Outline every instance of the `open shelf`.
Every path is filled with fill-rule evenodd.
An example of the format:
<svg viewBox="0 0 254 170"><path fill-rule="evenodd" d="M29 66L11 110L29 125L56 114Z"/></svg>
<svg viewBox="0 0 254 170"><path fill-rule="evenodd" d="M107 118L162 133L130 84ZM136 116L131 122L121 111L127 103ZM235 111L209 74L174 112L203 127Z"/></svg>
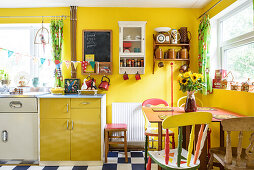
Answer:
<svg viewBox="0 0 254 170"><path fill-rule="evenodd" d="M166 43L168 44L164 43L155 43L156 46L176 46L174 47L179 46L181 47L182 46L188 46L191 44L172 44Z"/></svg>
<svg viewBox="0 0 254 170"><path fill-rule="evenodd" d="M171 62L175 61L175 62L179 61L186 62L189 66L190 60L190 55L189 57L190 44L179 44L181 43L177 44L163 43L157 43L156 40L156 35L153 34L153 55L154 53L153 60L153 73L154 75L155 67L156 67L155 63L158 62ZM183 49L187 49L188 53L188 58L184 59L163 59L165 58L160 59L156 59L155 52L157 51L155 50L159 48L162 47L164 49L168 47L169 49L173 48L171 49L179 49L179 48ZM164 52L163 53L164 55Z"/></svg>
<svg viewBox="0 0 254 170"><path fill-rule="evenodd" d="M134 40L136 39L132 40L126 40L126 39L122 41L127 42L129 41L130 42L140 42L142 40Z"/></svg>
<svg viewBox="0 0 254 170"><path fill-rule="evenodd" d="M189 61L189 59L153 59L156 61Z"/></svg>

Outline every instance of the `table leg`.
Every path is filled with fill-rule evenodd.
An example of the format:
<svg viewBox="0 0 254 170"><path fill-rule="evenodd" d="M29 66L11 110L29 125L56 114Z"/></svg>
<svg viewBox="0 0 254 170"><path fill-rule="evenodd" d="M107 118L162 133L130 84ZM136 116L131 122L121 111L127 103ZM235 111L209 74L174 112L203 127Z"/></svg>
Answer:
<svg viewBox="0 0 254 170"><path fill-rule="evenodd" d="M223 128L221 122L220 123L220 147L224 147L224 133ZM224 167L220 166L220 170L224 170Z"/></svg>
<svg viewBox="0 0 254 170"><path fill-rule="evenodd" d="M159 122L158 125L158 151L162 150L162 122ZM161 168L162 167L158 166L158 170L161 170Z"/></svg>
<svg viewBox="0 0 254 170"><path fill-rule="evenodd" d="M221 121L220 124L220 147L224 147L224 133L223 128L221 124Z"/></svg>

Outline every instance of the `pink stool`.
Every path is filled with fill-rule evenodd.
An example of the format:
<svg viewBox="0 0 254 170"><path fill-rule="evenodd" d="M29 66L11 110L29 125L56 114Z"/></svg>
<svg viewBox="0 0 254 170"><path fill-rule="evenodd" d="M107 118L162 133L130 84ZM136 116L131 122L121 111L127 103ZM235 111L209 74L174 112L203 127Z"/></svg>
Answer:
<svg viewBox="0 0 254 170"><path fill-rule="evenodd" d="M107 157L109 149L109 145L112 144L124 144L125 157L125 161L126 163L128 162L127 149L127 139L126 135L127 129L127 124L106 124L105 129L104 127L105 135L105 163L107 163ZM118 131L122 131L124 132L124 136L110 136L110 132L120 132ZM113 142L109 140L112 138L124 138L124 142Z"/></svg>

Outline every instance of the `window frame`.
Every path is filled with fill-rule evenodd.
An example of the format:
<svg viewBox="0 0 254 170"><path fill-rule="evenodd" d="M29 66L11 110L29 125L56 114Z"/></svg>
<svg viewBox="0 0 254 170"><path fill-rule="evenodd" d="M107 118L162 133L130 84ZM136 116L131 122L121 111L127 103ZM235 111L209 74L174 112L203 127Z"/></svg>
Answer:
<svg viewBox="0 0 254 170"><path fill-rule="evenodd" d="M219 67L222 69L224 69L227 64L225 54L226 50L249 44L252 43L254 43L254 25L252 31L241 35L230 39L225 41L223 41L222 29L223 25L223 21L224 21L232 16L233 16L249 7L249 5L253 4L254 5L252 0L247 0L247 1L238 6L219 18L217 20L217 45L217 55L219 56L218 61Z"/></svg>
<svg viewBox="0 0 254 170"><path fill-rule="evenodd" d="M29 54L30 52L29 56L36 57L40 57L38 56L37 56L36 51L38 51L38 46L34 44L34 40L37 32L42 26L43 25L40 23L17 23L11 24L5 23L7 24L0 24L0 31L3 30L29 30L30 40L29 49L30 47ZM34 63L33 63L32 59L30 59L30 63L29 67L31 78L32 81L32 78L37 77L34 75L36 75L39 69L39 67L35 67ZM50 29L50 23L44 23L43 26L47 28L48 29ZM49 43L51 43L51 39L50 38ZM11 50L13 49L8 49ZM30 82L31 84L31 81Z"/></svg>

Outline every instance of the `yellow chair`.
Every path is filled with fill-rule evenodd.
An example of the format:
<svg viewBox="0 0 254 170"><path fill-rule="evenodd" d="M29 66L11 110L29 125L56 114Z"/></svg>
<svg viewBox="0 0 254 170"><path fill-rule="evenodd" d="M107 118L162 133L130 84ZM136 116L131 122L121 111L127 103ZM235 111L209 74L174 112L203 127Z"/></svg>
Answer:
<svg viewBox="0 0 254 170"><path fill-rule="evenodd" d="M212 114L207 112L190 112L192 113L187 113L179 115L170 116L163 121L162 126L166 131L165 150L159 151L148 151L149 158L147 166L147 170L151 170L151 160L152 160L161 167L168 170L182 169L198 169L200 165L199 157L204 144L206 138L209 125L212 120ZM178 149L169 149L169 137L168 128L174 128L178 127ZM188 150L182 149L182 143L183 137L182 126L188 126L192 125L189 144L188 145ZM195 131L195 125L200 125L201 125L196 146L195 153L196 154L192 155L194 141Z"/></svg>
<svg viewBox="0 0 254 170"><path fill-rule="evenodd" d="M145 134L146 138L145 145L145 165L146 167L147 159L147 153L149 146L149 137L158 137L158 128L156 127L151 127L151 125L149 121L147 119L144 113L143 112L145 119ZM165 107L169 107L169 105L165 100L154 98L150 99L145 100L142 104L142 107L147 107L163 105ZM173 137L172 138L172 148L176 148L175 147L174 133L171 131L169 131L169 136ZM163 137L165 137L166 133L166 131L167 130L163 129L162 134ZM152 147L153 145L153 141L155 140L152 140Z"/></svg>

